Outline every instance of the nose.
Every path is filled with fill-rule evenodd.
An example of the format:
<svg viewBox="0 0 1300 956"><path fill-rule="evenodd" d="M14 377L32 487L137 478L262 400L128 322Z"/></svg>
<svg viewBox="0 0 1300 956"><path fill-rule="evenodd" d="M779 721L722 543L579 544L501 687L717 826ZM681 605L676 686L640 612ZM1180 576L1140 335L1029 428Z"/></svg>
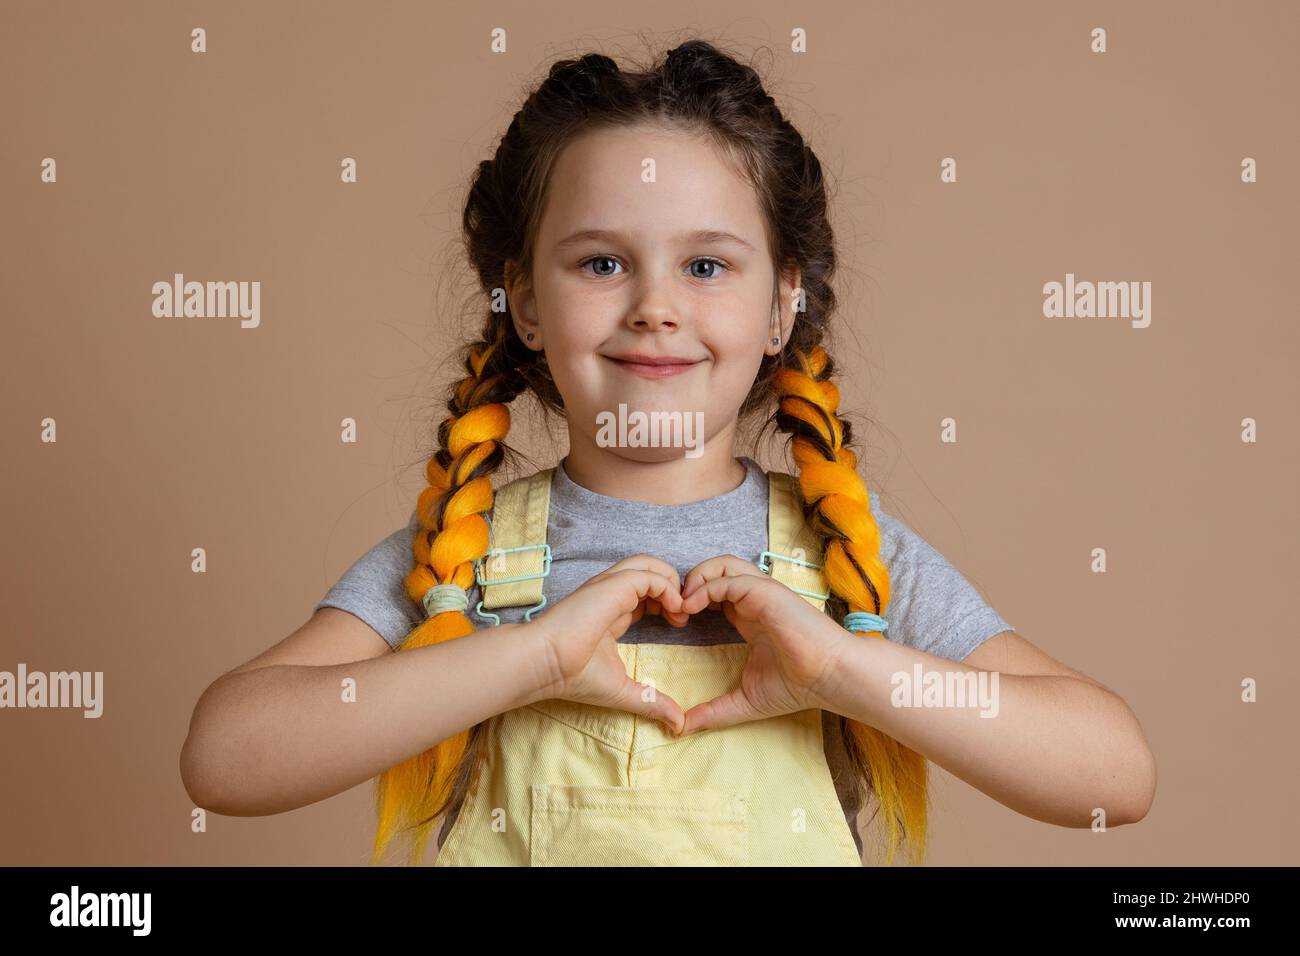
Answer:
<svg viewBox="0 0 1300 956"><path fill-rule="evenodd" d="M676 311L668 301L662 297L645 297L628 311L628 328L635 329L639 332L660 332L660 330L674 330L681 324Z"/></svg>
<svg viewBox="0 0 1300 956"><path fill-rule="evenodd" d="M639 296L628 311L626 322L629 327L639 332L674 331L680 326L680 318L670 296L652 282L643 287Z"/></svg>

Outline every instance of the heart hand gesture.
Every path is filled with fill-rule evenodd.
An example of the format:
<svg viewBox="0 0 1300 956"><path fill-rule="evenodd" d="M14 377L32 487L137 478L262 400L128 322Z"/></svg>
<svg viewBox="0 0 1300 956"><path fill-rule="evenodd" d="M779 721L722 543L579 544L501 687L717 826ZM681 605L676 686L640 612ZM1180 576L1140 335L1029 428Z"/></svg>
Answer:
<svg viewBox="0 0 1300 956"><path fill-rule="evenodd" d="M752 648L738 688L687 710L682 735L703 729L716 728L825 706L820 692L835 669L839 651L852 637L785 584L770 577L752 563L728 554L704 561L691 570L683 585L681 611L690 615L708 607L719 608Z"/></svg>

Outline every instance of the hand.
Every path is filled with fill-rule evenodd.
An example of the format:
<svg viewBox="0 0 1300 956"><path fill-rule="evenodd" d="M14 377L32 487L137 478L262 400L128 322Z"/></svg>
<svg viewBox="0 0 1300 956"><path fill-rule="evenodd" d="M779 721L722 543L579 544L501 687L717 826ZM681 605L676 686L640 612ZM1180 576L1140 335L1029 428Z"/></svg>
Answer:
<svg viewBox="0 0 1300 956"><path fill-rule="evenodd" d="M640 553L618 562L584 583L530 622L537 630L549 678L540 698L559 698L638 713L664 722L675 733L680 732L684 717L680 705L668 695L631 679L616 646L617 639L646 612L662 614L675 627L684 627L689 616L681 611L680 580L676 569L662 560Z"/></svg>
<svg viewBox="0 0 1300 956"><path fill-rule="evenodd" d="M731 554L703 561L689 573L682 591L682 610L691 615L707 607L720 608L728 620L752 648L738 688L687 710L681 735L825 706L820 691L835 668L840 650L851 637L787 585L768 576L754 564Z"/></svg>

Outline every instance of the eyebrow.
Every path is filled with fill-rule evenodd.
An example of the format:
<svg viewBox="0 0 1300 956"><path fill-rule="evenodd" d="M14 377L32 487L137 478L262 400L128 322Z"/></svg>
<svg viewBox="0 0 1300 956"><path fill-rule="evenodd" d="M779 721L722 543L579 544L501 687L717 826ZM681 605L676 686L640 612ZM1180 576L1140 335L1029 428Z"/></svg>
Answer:
<svg viewBox="0 0 1300 956"><path fill-rule="evenodd" d="M728 242L736 244L751 251L755 251L755 246L734 234L723 230L702 229L680 234L674 238L678 242L698 242L703 243ZM601 240L608 241L622 239L622 234L614 230L585 229L574 232L556 243L556 248L562 248L589 240Z"/></svg>

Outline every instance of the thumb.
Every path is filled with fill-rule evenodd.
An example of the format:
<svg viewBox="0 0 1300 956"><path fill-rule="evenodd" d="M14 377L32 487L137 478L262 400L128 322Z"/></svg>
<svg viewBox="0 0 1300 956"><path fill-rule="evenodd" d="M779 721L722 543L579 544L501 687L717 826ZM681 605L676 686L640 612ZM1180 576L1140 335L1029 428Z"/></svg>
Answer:
<svg viewBox="0 0 1300 956"><path fill-rule="evenodd" d="M672 697L650 685L637 682L627 677L618 694L615 707L660 721L674 734L680 734L684 723L684 715L681 707Z"/></svg>
<svg viewBox="0 0 1300 956"><path fill-rule="evenodd" d="M738 687L732 691L696 705L684 714L684 725L679 733L682 737L700 730L721 728L731 726L754 719L753 709L744 693L742 688Z"/></svg>

